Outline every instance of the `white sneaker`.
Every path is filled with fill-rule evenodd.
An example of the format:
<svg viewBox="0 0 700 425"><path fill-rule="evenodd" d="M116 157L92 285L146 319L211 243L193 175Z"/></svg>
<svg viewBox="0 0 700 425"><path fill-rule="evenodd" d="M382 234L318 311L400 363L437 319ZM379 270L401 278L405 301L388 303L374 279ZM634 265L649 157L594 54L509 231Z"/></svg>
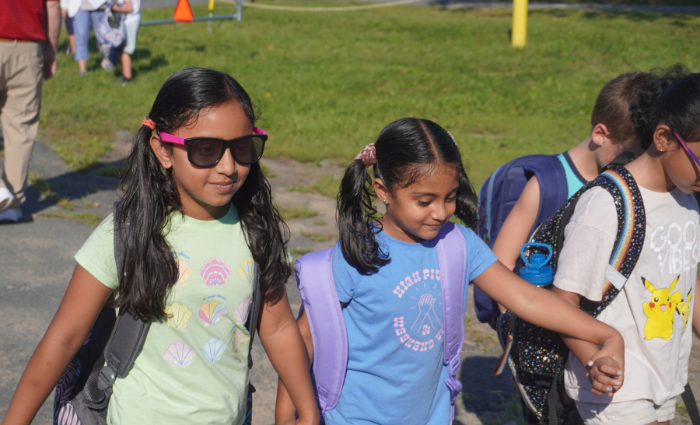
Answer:
<svg viewBox="0 0 700 425"><path fill-rule="evenodd" d="M0 211L3 211L9 208L14 200L14 196L13 195L6 187L2 187L1 189L0 187Z"/></svg>
<svg viewBox="0 0 700 425"><path fill-rule="evenodd" d="M101 62L101 68L107 71L114 71L116 68L114 64L108 59L107 58L103 58Z"/></svg>
<svg viewBox="0 0 700 425"><path fill-rule="evenodd" d="M16 223L17 222L22 218L22 214L20 209L10 208L0 213L0 222L12 222Z"/></svg>

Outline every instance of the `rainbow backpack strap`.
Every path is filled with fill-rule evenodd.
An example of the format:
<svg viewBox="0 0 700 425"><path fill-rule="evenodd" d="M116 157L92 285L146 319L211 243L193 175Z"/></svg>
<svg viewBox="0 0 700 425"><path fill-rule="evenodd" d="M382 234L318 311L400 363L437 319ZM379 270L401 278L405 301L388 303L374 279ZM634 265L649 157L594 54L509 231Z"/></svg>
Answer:
<svg viewBox="0 0 700 425"><path fill-rule="evenodd" d="M535 231L530 242L546 243L552 250L551 265L556 275L559 254L565 242L565 228L572 218L581 195L594 187L602 187L613 197L617 218L617 233L606 271L603 294L600 302L582 299L580 308L595 318L609 305L622 290L637 263L644 241L646 222L644 206L639 189L630 173L622 166L613 166L577 192ZM527 406L539 418L541 423L556 423L559 413L556 398L549 395L558 392L559 379L564 373L569 351L559 334L536 326L525 321L507 310L497 323L497 331L504 350L504 355L495 372L500 373L506 365L510 366L519 389ZM530 253L539 252L537 247L532 247Z"/></svg>
<svg viewBox="0 0 700 425"><path fill-rule="evenodd" d="M617 211L618 226L614 247L611 254L605 277L605 283L601 300L592 308L582 304L582 308L588 312L591 316L596 317L608 306L609 306L622 289L636 265L644 242L646 223L644 204L638 187L633 177L625 167L616 166L601 174L593 183L593 185L603 187L612 195Z"/></svg>

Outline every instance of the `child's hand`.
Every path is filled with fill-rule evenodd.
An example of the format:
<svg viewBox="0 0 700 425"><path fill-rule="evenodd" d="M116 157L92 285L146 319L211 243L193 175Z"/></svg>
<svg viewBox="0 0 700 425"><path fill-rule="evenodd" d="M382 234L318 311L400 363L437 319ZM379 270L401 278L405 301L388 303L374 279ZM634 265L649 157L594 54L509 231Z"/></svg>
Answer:
<svg viewBox="0 0 700 425"><path fill-rule="evenodd" d="M592 392L597 395L606 394L611 397L613 393L619 390L623 383L624 359L624 340L618 331L613 330L613 335L606 339L601 349L591 357L587 365L588 371L587 375L589 380L593 385Z"/></svg>
<svg viewBox="0 0 700 425"><path fill-rule="evenodd" d="M587 376L593 386L591 390L593 394L600 395L606 394L610 397L621 388L623 382L622 371L617 361L610 357L599 357L595 360L590 360L587 366L588 371Z"/></svg>

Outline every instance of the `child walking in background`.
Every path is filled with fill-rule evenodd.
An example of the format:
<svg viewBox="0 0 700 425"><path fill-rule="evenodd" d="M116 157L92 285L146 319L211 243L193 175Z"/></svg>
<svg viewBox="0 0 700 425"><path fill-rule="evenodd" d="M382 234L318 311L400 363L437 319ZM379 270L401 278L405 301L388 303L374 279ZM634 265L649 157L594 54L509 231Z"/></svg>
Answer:
<svg viewBox="0 0 700 425"><path fill-rule="evenodd" d="M445 424L451 421L452 404L461 387L454 375L460 362L445 364L443 345L451 333L444 303L455 303L443 296L445 286L452 282L465 290L471 280L489 295L527 320L604 346L592 360L610 356L622 365L623 342L619 333L586 315L549 291L538 289L522 280L505 267L473 232L477 219L476 196L463 167L459 148L449 133L432 121L407 118L390 123L382 130L375 144L368 145L346 170L338 199L339 242L332 255L332 275L347 335L347 365L337 405L324 411L325 424ZM436 248L443 238L443 227L459 235L460 246L445 246L446 250L466 249L464 275L457 281L447 279ZM312 336L307 313L313 306L306 301L298 322L312 362L319 346L327 349ZM278 388L277 423L293 423L294 407L282 381ZM611 391L622 384L621 369L611 367L604 370L612 376L596 376L595 387L602 391ZM386 207L386 213L379 219L373 206L375 195ZM466 300L458 298L457 322L463 322ZM453 215L457 216L467 227L448 223ZM374 180L366 170L373 165ZM461 342L449 345L461 350ZM325 397L325 391L319 391L319 398Z"/></svg>
<svg viewBox="0 0 700 425"><path fill-rule="evenodd" d="M591 116L591 131L587 138L575 147L557 156L566 171L567 198L571 196L587 183L597 177L605 166L611 163L613 159L623 152L628 151L638 156L649 146L641 146L636 137L630 116L630 108L640 87L655 78L651 73L636 72L621 75L607 83L598 95ZM540 205L544 202L537 178L533 177L529 181L505 222L500 232L493 245L493 251L506 266L513 270L520 253L520 249L538 224L536 220ZM544 216L545 220L554 211Z"/></svg>
<svg viewBox="0 0 700 425"><path fill-rule="evenodd" d="M108 424L167 423L242 424L245 418L249 375L248 359L250 335L244 326L251 304L254 261L259 265L263 303L258 334L275 369L289 389L299 413L298 423L318 424L318 416L303 344L283 287L291 271L286 258L287 230L273 204L269 185L258 164L267 136L255 126L256 117L249 95L232 77L218 71L196 68L177 71L162 86L147 118L137 134L130 157L123 198L118 202L116 219L110 215L98 227L76 255L77 266L54 320L28 363L2 424L29 424L85 340L106 299L114 293L116 306L152 323L143 346L127 376L115 380L107 417ZM118 277L114 251L115 231L124 245L123 273Z"/></svg>
<svg viewBox="0 0 700 425"><path fill-rule="evenodd" d="M598 94L591 115L591 131L586 139L573 148L557 156L551 163L542 161L538 162L532 161L526 173L530 177L509 213L502 223L495 223L495 217L485 217L492 221L487 239L494 253L505 266L514 271L522 247L536 228L550 217L564 202L595 177L618 155L626 151L638 156L650 145L643 146L637 139L630 115L630 107L634 104L638 90L645 84L657 79L652 73L634 72L620 75L606 84ZM479 288L474 288L475 307L480 321L494 325L504 309L487 297ZM562 415L577 423L579 418L570 418L577 415L573 401L565 398L562 381L561 386ZM565 185L553 185L547 181L542 186L537 176L557 176L554 167L563 167ZM521 408L527 424L539 424L539 420L524 401ZM497 199L501 204L495 207L492 201L491 211L504 211L506 200ZM494 180L496 173L506 173L507 163L489 178ZM486 222L481 222L480 234L485 234ZM482 188L482 200L486 190ZM522 164L527 157L519 160Z"/></svg>
<svg viewBox="0 0 700 425"><path fill-rule="evenodd" d="M110 61L116 61L116 56L119 55L122 69L121 68L122 75L115 80L123 85L127 84L133 79L131 55L134 53L141 19L140 8L140 4L141 0L126 0L112 4L111 9L114 12L127 14L124 19L125 42L122 48L117 50L112 54L110 54Z"/></svg>
<svg viewBox="0 0 700 425"><path fill-rule="evenodd" d="M555 165L563 167L566 182L563 196L556 192L542 190L535 172L528 171L530 178L503 223L492 223L487 242L502 263L513 270L520 255L520 249L535 229L548 218L570 197L587 183L595 178L616 156L625 151L633 152L638 157L645 149L637 141L630 117L630 107L634 102L636 93L643 84L655 78L651 73L635 72L621 75L607 83L598 94L591 115L591 131L586 139L571 149L557 156ZM475 305L480 321L493 323L503 308L498 309L488 298L481 297L482 291L475 287ZM554 171L538 170L543 174L554 175ZM539 167L533 162L530 168ZM542 168L549 164L538 166Z"/></svg>
<svg viewBox="0 0 700 425"><path fill-rule="evenodd" d="M620 331L625 340L626 381L624 387L612 395L594 395L586 376L588 371L575 354L591 348L587 343L563 338L572 351L565 372L566 392L573 398L585 424L668 424L675 415L676 396L682 393L688 381L688 363L692 342L691 322L696 332L700 329L700 321L693 314L696 297L699 225L698 205L692 194L700 191L700 89L700 73L678 78L660 95L660 87L667 84L669 76L653 81L641 88L632 116L640 143L648 148L641 156L624 167L640 187L641 199L634 202L644 207L634 214L645 214L646 230L638 262L620 293L597 318ZM607 275L609 258L617 234L618 218L613 199L603 188L594 188L581 195L565 234L554 282L554 291L577 306L586 299L595 302L600 301Z"/></svg>
<svg viewBox="0 0 700 425"><path fill-rule="evenodd" d="M68 37L68 46L66 50L66 54L74 54L76 50L76 42L74 33L73 22L74 17L77 12L79 8L79 1L64 0L60 0L61 15L64 20Z"/></svg>

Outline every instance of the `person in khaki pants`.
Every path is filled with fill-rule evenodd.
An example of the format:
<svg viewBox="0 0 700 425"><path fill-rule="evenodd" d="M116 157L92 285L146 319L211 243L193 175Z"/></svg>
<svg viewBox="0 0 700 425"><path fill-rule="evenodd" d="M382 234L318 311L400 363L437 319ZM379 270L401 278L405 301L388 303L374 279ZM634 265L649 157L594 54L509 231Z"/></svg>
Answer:
<svg viewBox="0 0 700 425"><path fill-rule="evenodd" d="M29 161L38 130L41 99L42 78L49 79L55 73L56 45L60 28L60 6L57 0L22 0L20 1L0 1L0 122L2 126L5 154L3 175L0 181L0 221L17 222L22 216L20 206L25 199Z"/></svg>

